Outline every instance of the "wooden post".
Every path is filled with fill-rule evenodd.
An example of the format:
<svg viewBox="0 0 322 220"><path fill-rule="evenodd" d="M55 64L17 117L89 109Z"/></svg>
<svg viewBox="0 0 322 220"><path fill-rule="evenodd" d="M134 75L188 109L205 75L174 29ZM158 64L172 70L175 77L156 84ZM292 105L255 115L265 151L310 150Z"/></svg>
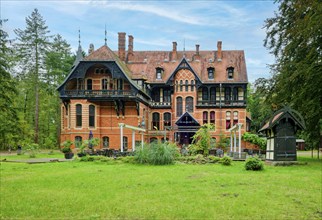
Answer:
<svg viewBox="0 0 322 220"><path fill-rule="evenodd" d="M135 150L135 130L132 130L132 152L136 151Z"/></svg>

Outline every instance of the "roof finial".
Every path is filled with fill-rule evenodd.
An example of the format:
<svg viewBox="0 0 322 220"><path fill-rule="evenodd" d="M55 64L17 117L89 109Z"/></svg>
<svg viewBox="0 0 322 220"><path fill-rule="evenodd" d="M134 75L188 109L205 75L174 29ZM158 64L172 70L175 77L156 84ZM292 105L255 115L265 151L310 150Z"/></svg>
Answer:
<svg viewBox="0 0 322 220"><path fill-rule="evenodd" d="M79 34L79 42L78 40L79 43L79 47L81 45L80 34L80 29L78 30Z"/></svg>
<svg viewBox="0 0 322 220"><path fill-rule="evenodd" d="M105 40L104 38L105 42L105 47L107 44L107 37L106 24L105 25Z"/></svg>
<svg viewBox="0 0 322 220"><path fill-rule="evenodd" d="M183 57L185 57L185 38L184 38L183 51Z"/></svg>

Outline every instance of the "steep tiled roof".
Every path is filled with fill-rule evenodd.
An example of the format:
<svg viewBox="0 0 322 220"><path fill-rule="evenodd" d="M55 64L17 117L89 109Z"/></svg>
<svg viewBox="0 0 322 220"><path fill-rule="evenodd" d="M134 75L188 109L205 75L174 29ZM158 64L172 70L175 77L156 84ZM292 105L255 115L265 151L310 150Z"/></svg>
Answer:
<svg viewBox="0 0 322 220"><path fill-rule="evenodd" d="M93 61L116 61L131 79L144 79L151 83L155 82L158 83L165 83L178 66L184 56L194 71L202 81L204 83L222 82L237 83L245 83L248 81L247 74L244 51L240 50L226 51L222 51L222 59L218 62L217 55L217 51L200 51L197 57L195 51L177 51L177 56L175 60L171 60L172 51L133 51L133 55L127 62L121 61L117 55L117 51L112 51L108 46L104 45L84 58L84 60ZM156 80L156 67L162 67L164 71L162 80ZM212 66L215 70L215 76L214 80L208 80L207 69ZM233 79L227 79L227 67L234 67L234 75Z"/></svg>
<svg viewBox="0 0 322 220"><path fill-rule="evenodd" d="M243 51L222 51L222 59L219 63L215 58L216 51L200 51L198 59L194 59L195 51L186 51L184 54L190 65L204 83L209 82L248 82L244 53ZM164 69L163 82L167 80L179 64L183 56L183 52L178 50L177 55L177 59L173 61L170 59L171 55L171 51L134 51L134 59L130 60L127 65L134 75L144 75L149 82L161 82L156 80L155 67L161 67ZM210 66L215 68L215 80L208 80L207 70ZM230 66L234 67L234 80L227 80L227 74L226 69Z"/></svg>

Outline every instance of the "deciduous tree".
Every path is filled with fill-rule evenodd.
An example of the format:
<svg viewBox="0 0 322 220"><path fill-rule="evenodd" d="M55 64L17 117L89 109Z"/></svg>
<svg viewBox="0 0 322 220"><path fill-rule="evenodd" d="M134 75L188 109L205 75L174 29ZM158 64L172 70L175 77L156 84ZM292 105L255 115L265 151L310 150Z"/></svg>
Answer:
<svg viewBox="0 0 322 220"><path fill-rule="evenodd" d="M267 34L264 44L276 58L276 62L272 67L274 74L273 78L274 82L274 89L272 98L272 102L277 104L277 106L288 105L297 110L302 114L305 120L306 124L305 136L308 143L316 149L320 140L321 132L319 123L322 119L322 109L321 105L322 101L322 49L322 4L320 0L309 0L305 1L299 0L278 0L279 7L278 11L273 18L270 18L265 21L265 26Z"/></svg>

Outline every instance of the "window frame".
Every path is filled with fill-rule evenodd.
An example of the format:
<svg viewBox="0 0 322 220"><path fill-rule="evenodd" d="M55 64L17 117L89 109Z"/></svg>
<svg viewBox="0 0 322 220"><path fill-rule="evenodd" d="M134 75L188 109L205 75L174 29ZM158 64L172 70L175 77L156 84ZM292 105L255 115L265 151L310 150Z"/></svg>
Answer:
<svg viewBox="0 0 322 220"><path fill-rule="evenodd" d="M88 124L89 122L89 127L95 127L95 123L96 125L95 121L96 109L95 105L91 105L93 104L89 105L89 116L88 120L89 118Z"/></svg>
<svg viewBox="0 0 322 220"><path fill-rule="evenodd" d="M76 104L75 109L76 107L76 127L81 128L82 126L82 105L80 104Z"/></svg>

